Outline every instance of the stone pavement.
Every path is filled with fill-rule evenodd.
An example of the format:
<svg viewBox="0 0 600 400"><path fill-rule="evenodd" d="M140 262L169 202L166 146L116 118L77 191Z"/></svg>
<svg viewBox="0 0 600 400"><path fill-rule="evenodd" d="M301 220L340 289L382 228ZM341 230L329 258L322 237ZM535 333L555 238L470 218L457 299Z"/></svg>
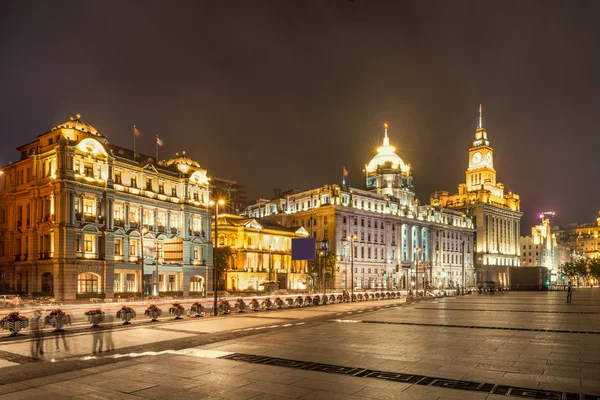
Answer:
<svg viewBox="0 0 600 400"><path fill-rule="evenodd" d="M0 359L15 363L0 369L0 399L58 398L125 399L160 399L164 398L195 399L280 399L291 398L314 399L493 399L516 398L569 399L600 399L600 289L580 289L575 292L572 304L565 304L563 292L510 292L492 295L473 295L403 304L393 300L248 314L202 320L188 320L167 324L151 324L112 332L117 351L90 356L91 333L82 333L67 337L71 348L48 354L56 361L32 362L26 357L27 340L0 343Z"/></svg>

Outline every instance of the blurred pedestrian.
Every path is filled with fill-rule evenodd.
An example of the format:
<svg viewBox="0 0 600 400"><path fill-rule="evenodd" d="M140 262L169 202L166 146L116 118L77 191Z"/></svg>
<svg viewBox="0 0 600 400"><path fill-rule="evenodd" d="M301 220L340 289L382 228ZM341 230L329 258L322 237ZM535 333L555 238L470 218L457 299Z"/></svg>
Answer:
<svg viewBox="0 0 600 400"><path fill-rule="evenodd" d="M115 350L114 343L112 337L112 331L113 327L114 317L111 313L106 313L105 323L104 338L105 345L106 351L113 351Z"/></svg>
<svg viewBox="0 0 600 400"><path fill-rule="evenodd" d="M567 303L571 303L572 301L572 289L571 282L569 282L567 288Z"/></svg>
<svg viewBox="0 0 600 400"><path fill-rule="evenodd" d="M103 334L102 329L98 328L97 328L93 330L93 344L92 353L94 354L98 353L102 353L103 343Z"/></svg>
<svg viewBox="0 0 600 400"><path fill-rule="evenodd" d="M42 359L44 357L43 344L43 334L41 314L40 310L35 310L33 316L30 321L30 330L33 337L31 344L31 350L32 358L38 359Z"/></svg>
<svg viewBox="0 0 600 400"><path fill-rule="evenodd" d="M64 329L60 329L56 331L55 332L56 351L60 351L60 340L62 337L63 346L65 350L68 350L68 346L67 341L65 335L65 331Z"/></svg>

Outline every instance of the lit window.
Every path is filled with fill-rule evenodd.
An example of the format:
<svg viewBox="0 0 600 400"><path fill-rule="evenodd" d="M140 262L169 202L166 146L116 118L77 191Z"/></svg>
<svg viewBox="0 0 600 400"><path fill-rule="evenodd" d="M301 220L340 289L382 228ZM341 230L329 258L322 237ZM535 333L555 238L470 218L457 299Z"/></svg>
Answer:
<svg viewBox="0 0 600 400"><path fill-rule="evenodd" d="M86 253L90 253L94 252L95 236L93 235L85 235L84 238L84 250Z"/></svg>
<svg viewBox="0 0 600 400"><path fill-rule="evenodd" d="M93 215L94 213L94 201L90 199L84 199L84 214L87 215Z"/></svg>

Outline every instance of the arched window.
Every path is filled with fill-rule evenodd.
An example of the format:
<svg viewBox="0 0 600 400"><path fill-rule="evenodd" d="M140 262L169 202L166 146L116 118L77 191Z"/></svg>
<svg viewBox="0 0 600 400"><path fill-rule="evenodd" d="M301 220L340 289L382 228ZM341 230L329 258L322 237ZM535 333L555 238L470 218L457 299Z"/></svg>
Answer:
<svg viewBox="0 0 600 400"><path fill-rule="evenodd" d="M100 293L100 287L99 276L93 273L83 273L78 275L78 294L85 294Z"/></svg>

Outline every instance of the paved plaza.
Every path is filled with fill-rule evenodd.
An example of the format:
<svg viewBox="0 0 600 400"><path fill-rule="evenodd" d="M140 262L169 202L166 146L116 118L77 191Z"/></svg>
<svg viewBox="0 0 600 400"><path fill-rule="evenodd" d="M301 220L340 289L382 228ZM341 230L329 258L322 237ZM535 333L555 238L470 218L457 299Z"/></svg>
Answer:
<svg viewBox="0 0 600 400"><path fill-rule="evenodd" d="M67 332L64 343L47 333L45 337L45 361L30 359L31 339L27 336L0 340L0 399L163 399L274 399L291 398L314 399L493 399L516 398L567 399L600 399L600 289L585 288L575 291L572 304L566 304L564 292L510 292L424 300L405 303L403 299L341 304L297 309L238 314L226 316L139 324L129 327L116 327L110 331L83 329ZM116 350L92 354L94 336L111 334Z"/></svg>

